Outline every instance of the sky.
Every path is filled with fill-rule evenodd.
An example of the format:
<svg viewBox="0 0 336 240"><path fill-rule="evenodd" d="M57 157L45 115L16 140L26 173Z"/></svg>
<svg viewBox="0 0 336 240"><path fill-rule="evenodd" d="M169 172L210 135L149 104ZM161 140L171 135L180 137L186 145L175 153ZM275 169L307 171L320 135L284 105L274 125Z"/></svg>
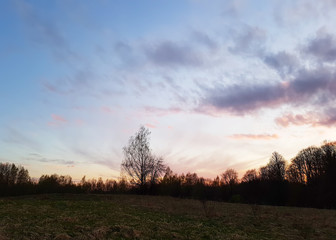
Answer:
<svg viewBox="0 0 336 240"><path fill-rule="evenodd" d="M144 0L140 1L120 0L71 0L67 1L17 0L2 0L0 6L0 162L9 162L21 165L28 169L32 177L56 173L79 179L85 175L89 178L118 178L123 157L122 148L143 124L151 131L151 148L155 154L164 158L167 165L176 173L196 172L200 177L213 178L230 168L236 169L241 177L246 170L260 167L268 162L272 152L277 151L289 161L302 149L312 145L319 146L325 140L334 141L336 121L336 2L332 0L259 0L253 1L243 0L213 1L197 0Z"/></svg>

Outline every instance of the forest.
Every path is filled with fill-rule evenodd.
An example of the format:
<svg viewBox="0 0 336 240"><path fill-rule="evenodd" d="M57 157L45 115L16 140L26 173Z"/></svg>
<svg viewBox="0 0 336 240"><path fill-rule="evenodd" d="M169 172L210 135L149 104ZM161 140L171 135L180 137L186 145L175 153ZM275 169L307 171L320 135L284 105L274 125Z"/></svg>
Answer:
<svg viewBox="0 0 336 240"><path fill-rule="evenodd" d="M164 162L162 157L158 157L152 154L149 144L149 138L150 132L142 126L135 135L130 138L128 145L123 148L124 158L121 165L123 176L119 179L88 179L84 176L79 182L72 181L72 177L54 174L50 175L43 175L38 179L33 180L30 176L28 170L21 166L17 166L12 163L0 163L0 196L12 196L32 194L58 193L99 194L127 194L160 195L171 196L181 198L191 198L200 200L204 202L209 200L239 203L324 208L336 208L336 142L326 142L320 147L311 146L301 150L289 163L277 151L271 154L268 164L257 169L248 169L240 180L237 171L233 169L228 169L213 179L200 178L196 173L176 174Z"/></svg>

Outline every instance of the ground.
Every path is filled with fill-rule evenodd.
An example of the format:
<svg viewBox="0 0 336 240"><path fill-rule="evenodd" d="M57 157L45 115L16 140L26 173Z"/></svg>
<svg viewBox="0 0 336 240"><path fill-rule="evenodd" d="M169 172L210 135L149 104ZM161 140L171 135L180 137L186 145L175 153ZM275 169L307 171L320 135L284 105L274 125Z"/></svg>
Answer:
<svg viewBox="0 0 336 240"><path fill-rule="evenodd" d="M72 239L259 239L336 239L336 210L265 206L216 202L204 202L193 200L156 196L120 195L67 195L53 194L30 196L0 198L0 240L15 239L57 239L61 240Z"/></svg>

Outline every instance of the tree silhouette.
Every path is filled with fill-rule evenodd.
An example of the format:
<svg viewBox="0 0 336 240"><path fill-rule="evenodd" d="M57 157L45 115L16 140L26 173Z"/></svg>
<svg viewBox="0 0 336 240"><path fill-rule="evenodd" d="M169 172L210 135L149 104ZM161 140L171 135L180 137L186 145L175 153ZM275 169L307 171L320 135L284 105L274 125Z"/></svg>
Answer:
<svg viewBox="0 0 336 240"><path fill-rule="evenodd" d="M238 173L233 169L228 169L223 173L221 175L222 179L222 183L225 185L229 185L230 186L234 185L238 183Z"/></svg>
<svg viewBox="0 0 336 240"><path fill-rule="evenodd" d="M254 181L258 179L258 177L256 169L250 169L252 170L247 170L242 179L242 182L250 182Z"/></svg>
<svg viewBox="0 0 336 240"><path fill-rule="evenodd" d="M273 152L269 162L266 166L260 168L260 176L262 180L280 181L284 181L285 180L286 172L286 162L282 155L276 152Z"/></svg>
<svg viewBox="0 0 336 240"><path fill-rule="evenodd" d="M314 147L308 147L308 148L301 150L297 155L292 161L287 171L288 179L294 182L305 183L309 184L318 178L324 173L325 169L324 152L322 148ZM326 146L325 149L329 149Z"/></svg>
<svg viewBox="0 0 336 240"><path fill-rule="evenodd" d="M131 181L137 185L141 188L147 184L148 182L155 183L158 177L164 172L166 167L163 162L163 159L152 154L149 144L149 139L150 131L144 127L142 125L138 132L133 136L129 140L128 145L123 148L124 157L123 161L121 165L122 170L126 172L131 179Z"/></svg>

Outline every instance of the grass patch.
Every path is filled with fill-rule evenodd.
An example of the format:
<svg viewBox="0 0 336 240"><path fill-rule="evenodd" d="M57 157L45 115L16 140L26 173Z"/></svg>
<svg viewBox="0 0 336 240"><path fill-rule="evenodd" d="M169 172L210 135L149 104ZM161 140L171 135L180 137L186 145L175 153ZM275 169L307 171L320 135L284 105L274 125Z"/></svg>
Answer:
<svg viewBox="0 0 336 240"><path fill-rule="evenodd" d="M143 239L336 239L336 211L332 210L263 206L214 202L203 203L199 201L157 196L117 195L68 195L45 195L4 198L0 199L0 239Z"/></svg>

